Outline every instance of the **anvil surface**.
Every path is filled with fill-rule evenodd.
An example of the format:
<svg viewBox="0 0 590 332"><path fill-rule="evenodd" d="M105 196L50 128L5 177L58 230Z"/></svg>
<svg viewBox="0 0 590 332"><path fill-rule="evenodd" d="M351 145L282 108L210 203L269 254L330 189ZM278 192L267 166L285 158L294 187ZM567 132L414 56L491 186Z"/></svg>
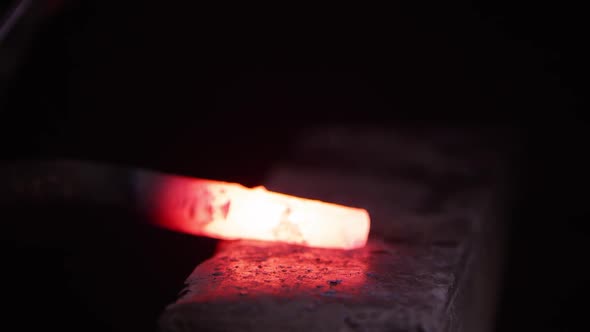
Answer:
<svg viewBox="0 0 590 332"><path fill-rule="evenodd" d="M164 331L228 330L245 331L286 331L323 330L327 331L388 330L416 331L423 329L429 331L452 324L453 295L456 291L457 276L465 266L466 248L462 246L419 246L404 244L389 244L373 240L364 248L350 251L319 249L280 244L247 241L223 242L216 255L196 268L188 279L184 295L163 314L160 323Z"/></svg>

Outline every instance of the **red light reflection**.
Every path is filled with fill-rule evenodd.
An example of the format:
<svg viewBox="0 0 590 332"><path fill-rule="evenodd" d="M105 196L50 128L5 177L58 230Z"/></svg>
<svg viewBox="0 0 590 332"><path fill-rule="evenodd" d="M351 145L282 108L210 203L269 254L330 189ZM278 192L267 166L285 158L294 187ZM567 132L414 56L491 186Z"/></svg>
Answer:
<svg viewBox="0 0 590 332"><path fill-rule="evenodd" d="M367 251L362 249L346 251L341 250L310 248L285 244L248 241L226 241L221 243L215 256L197 267L187 282L192 292L178 302L203 302L249 296L268 296L285 299L319 297L324 300L348 298L352 299L362 295L368 266Z"/></svg>

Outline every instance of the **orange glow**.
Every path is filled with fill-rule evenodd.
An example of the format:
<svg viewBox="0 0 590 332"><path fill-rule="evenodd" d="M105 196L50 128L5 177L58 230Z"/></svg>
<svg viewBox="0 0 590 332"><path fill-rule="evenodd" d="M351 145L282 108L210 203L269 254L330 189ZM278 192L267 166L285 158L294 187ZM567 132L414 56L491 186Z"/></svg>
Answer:
<svg viewBox="0 0 590 332"><path fill-rule="evenodd" d="M348 207L316 200L305 199L269 191L262 187L248 188L238 184L175 176L149 175L140 176L137 180L139 195L156 224L176 231L222 239L247 239L269 241L277 241L314 247L348 249L363 247L367 241L370 225L369 213L363 209Z"/></svg>

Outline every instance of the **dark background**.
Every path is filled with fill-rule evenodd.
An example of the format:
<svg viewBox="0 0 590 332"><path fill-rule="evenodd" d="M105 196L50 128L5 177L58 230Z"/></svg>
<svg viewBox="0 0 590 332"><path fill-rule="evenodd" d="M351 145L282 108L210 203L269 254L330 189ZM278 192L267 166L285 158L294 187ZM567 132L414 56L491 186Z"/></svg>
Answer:
<svg viewBox="0 0 590 332"><path fill-rule="evenodd" d="M30 48L23 52L0 106L0 150L4 159L50 157L67 157L108 161L256 185L272 162L282 157L295 132L317 123L361 123L411 128L438 126L465 129L495 128L497 133L516 132L518 152L513 161L517 172L506 273L497 330L571 330L583 321L589 293L586 250L587 126L580 117L587 70L582 10L562 3L546 5L536 3L450 4L393 5L389 8L329 7L294 5L288 8L247 6L215 8L195 4L156 2L61 1L57 9L41 19ZM148 229L122 211L92 211L54 206L6 215L25 222L4 231L4 292L9 309L6 321L27 327L54 326L89 329L150 329L164 305L173 301L185 278L199 261L211 255L215 241Z"/></svg>

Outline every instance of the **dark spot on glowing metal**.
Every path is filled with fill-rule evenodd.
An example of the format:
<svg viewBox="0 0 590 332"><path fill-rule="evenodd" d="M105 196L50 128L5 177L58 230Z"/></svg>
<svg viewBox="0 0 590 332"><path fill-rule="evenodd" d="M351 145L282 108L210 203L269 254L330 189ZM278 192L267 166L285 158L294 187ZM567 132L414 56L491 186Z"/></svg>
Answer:
<svg viewBox="0 0 590 332"><path fill-rule="evenodd" d="M230 206L231 201L228 201L228 202L221 206L221 208L220 208L224 219L228 219L227 218L229 212Z"/></svg>

